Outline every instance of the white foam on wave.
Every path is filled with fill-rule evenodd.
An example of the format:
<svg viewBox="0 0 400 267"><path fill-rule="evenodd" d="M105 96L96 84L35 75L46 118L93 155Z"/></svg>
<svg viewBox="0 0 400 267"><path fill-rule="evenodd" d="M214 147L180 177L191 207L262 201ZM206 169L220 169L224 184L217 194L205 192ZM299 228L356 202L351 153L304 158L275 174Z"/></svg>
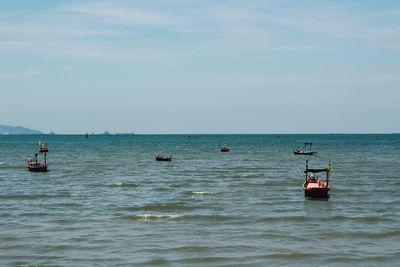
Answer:
<svg viewBox="0 0 400 267"><path fill-rule="evenodd" d="M151 220L168 219L176 219L182 217L182 215L168 214L137 214L132 216L132 218L136 220L142 220L146 221Z"/></svg>
<svg viewBox="0 0 400 267"><path fill-rule="evenodd" d="M204 195L214 195L219 193L220 192L215 192L199 191L192 191L192 194L195 195L201 195L199 196Z"/></svg>
<svg viewBox="0 0 400 267"><path fill-rule="evenodd" d="M237 175L233 176L233 178L238 179L243 179L253 177L253 175L251 174L240 174L242 175Z"/></svg>
<svg viewBox="0 0 400 267"><path fill-rule="evenodd" d="M136 187L137 185L137 184L130 182L115 182L111 184L111 186L116 187Z"/></svg>

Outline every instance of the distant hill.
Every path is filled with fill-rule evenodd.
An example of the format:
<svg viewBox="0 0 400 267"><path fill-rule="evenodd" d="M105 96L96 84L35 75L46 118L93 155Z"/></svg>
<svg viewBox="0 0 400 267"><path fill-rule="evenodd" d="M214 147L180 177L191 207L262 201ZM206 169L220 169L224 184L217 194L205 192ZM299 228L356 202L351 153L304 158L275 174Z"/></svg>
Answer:
<svg viewBox="0 0 400 267"><path fill-rule="evenodd" d="M9 134L44 134L40 131L36 130L22 127L18 126L14 127L13 126L1 125L0 123L0 135Z"/></svg>

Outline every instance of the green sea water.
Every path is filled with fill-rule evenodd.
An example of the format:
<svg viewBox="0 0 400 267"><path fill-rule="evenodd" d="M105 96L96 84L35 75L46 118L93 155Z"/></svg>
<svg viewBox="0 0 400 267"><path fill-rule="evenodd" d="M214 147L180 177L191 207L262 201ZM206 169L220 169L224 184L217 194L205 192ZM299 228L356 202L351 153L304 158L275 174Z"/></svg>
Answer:
<svg viewBox="0 0 400 267"><path fill-rule="evenodd" d="M40 265L47 266L342 266L398 266L400 259L400 134L384 135L191 135L90 135L88 139L81 135L52 135L0 136L0 266ZM291 148L302 145L304 141L312 141L317 156L309 157L310 167L324 167L332 160L331 186L330 199L325 201L305 199L302 188L305 157L292 155ZM37 150L39 139L49 144L48 162L50 171L46 173L31 173L26 168L26 158ZM153 156L158 153L174 156L173 162L156 162ZM221 153L218 148L225 143L231 147L230 153Z"/></svg>

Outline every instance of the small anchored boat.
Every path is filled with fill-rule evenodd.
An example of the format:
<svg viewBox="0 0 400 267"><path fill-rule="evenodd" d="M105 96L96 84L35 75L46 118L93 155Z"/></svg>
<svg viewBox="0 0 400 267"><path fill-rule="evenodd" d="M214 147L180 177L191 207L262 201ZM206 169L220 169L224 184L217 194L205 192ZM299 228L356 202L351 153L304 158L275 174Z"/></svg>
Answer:
<svg viewBox="0 0 400 267"><path fill-rule="evenodd" d="M30 157L28 157L27 162L27 166L29 171L36 172L46 172L47 170L47 158L46 153L42 154L44 155L44 163L38 161L38 153L35 153L34 155L34 159L33 159Z"/></svg>
<svg viewBox="0 0 400 267"><path fill-rule="evenodd" d="M155 160L158 161L172 161L172 156L163 156L159 154L155 155Z"/></svg>
<svg viewBox="0 0 400 267"><path fill-rule="evenodd" d="M228 147L225 143L220 149L221 152L229 152L230 150L229 145Z"/></svg>
<svg viewBox="0 0 400 267"><path fill-rule="evenodd" d="M48 152L48 148L47 144L43 143L40 141L39 142L39 152L42 153L46 153Z"/></svg>
<svg viewBox="0 0 400 267"><path fill-rule="evenodd" d="M305 181L303 185L304 193L305 193L305 197L316 198L329 198L328 191L330 190L329 183L329 176L331 169L331 162L326 168L318 169L312 169L308 167L308 158L306 161L306 168L304 172L305 174ZM319 173L321 172L325 172L326 174L326 181L321 180L317 175L314 174Z"/></svg>
<svg viewBox="0 0 400 267"><path fill-rule="evenodd" d="M311 151L312 143L310 142L306 142L304 143L304 147L303 149L299 148L292 148L293 153L296 155L313 155L318 153L314 151Z"/></svg>

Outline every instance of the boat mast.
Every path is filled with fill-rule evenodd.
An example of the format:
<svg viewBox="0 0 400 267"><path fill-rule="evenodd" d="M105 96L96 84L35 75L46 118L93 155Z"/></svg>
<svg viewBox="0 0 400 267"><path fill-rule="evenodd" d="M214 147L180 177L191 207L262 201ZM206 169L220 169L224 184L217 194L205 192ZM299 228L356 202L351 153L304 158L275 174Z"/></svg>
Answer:
<svg viewBox="0 0 400 267"><path fill-rule="evenodd" d="M311 151L311 149L312 143L310 142L305 142L304 145L304 152Z"/></svg>
<svg viewBox="0 0 400 267"><path fill-rule="evenodd" d="M308 158L306 158L306 164L305 177L305 181L307 181L307 177L308 163Z"/></svg>
<svg viewBox="0 0 400 267"><path fill-rule="evenodd" d="M329 163L326 174L327 186L329 185L329 175L331 166L331 162L329 162Z"/></svg>
<svg viewBox="0 0 400 267"><path fill-rule="evenodd" d="M327 183L327 187L329 184L329 172L327 172L326 175Z"/></svg>
<svg viewBox="0 0 400 267"><path fill-rule="evenodd" d="M46 167L47 165L47 153L44 153L44 163Z"/></svg>

